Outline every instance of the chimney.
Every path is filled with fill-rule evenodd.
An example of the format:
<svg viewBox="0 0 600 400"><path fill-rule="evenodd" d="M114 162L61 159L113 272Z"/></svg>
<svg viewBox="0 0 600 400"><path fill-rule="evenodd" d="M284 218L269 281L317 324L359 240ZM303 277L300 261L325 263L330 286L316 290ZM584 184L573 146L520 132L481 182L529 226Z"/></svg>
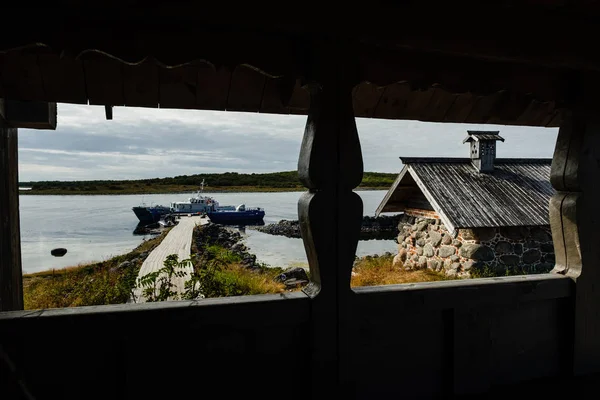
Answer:
<svg viewBox="0 0 600 400"><path fill-rule="evenodd" d="M496 141L500 140L500 141L504 142L504 138L499 135L499 131L467 131L468 135L463 141L463 144L469 142L470 144L470 156L473 166L480 172L492 172L494 169L494 163L496 156Z"/></svg>

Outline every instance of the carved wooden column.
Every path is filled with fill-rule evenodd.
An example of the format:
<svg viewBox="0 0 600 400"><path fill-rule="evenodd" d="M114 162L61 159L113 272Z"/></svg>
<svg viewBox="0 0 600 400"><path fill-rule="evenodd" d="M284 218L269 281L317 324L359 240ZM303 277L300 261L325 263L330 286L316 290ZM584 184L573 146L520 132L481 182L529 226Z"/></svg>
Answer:
<svg viewBox="0 0 600 400"><path fill-rule="evenodd" d="M299 199L298 212L302 235L311 273L311 283L304 291L312 297L313 383L313 397L328 397L332 393L341 394L348 390L348 364L344 362L349 334L347 322L351 295L350 278L358 242L363 212L362 199L352 190L361 183L363 172L362 155L352 105L352 83L344 80L343 73L330 73L319 84L311 87L311 103L298 164L298 170L301 181L309 190Z"/></svg>
<svg viewBox="0 0 600 400"><path fill-rule="evenodd" d="M0 311L23 310L22 279L20 238L18 184L18 165L17 128L8 128L4 123L0 112Z"/></svg>
<svg viewBox="0 0 600 400"><path fill-rule="evenodd" d="M600 170L600 119L595 112L575 112L567 115L561 125L552 165L551 181L557 192L553 197L550 204L550 218L556 257L555 271L571 277L576 281L574 343L574 374L600 372Z"/></svg>

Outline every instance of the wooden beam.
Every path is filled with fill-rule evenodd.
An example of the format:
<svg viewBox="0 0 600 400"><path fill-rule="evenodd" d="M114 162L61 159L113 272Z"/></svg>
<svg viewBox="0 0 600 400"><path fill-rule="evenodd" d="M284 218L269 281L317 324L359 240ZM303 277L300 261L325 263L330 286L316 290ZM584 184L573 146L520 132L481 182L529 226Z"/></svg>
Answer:
<svg viewBox="0 0 600 400"><path fill-rule="evenodd" d="M23 305L20 237L18 183L18 158L17 129L7 126L0 115L0 311L23 310Z"/></svg>
<svg viewBox="0 0 600 400"><path fill-rule="evenodd" d="M553 197L550 204L550 220L556 258L555 272L562 273L574 279L576 283L573 372L578 375L600 372L600 248L598 244L600 237L598 229L600 222L600 214L596 213L600 189L598 178L600 171L600 121L593 107L586 110L578 109L566 115L560 128L552 166L551 181L557 192Z"/></svg>
<svg viewBox="0 0 600 400"><path fill-rule="evenodd" d="M6 100L0 99L0 118L4 119L6 126L14 128L43 129L48 129L55 130L57 125L57 103L46 103L46 102Z"/></svg>

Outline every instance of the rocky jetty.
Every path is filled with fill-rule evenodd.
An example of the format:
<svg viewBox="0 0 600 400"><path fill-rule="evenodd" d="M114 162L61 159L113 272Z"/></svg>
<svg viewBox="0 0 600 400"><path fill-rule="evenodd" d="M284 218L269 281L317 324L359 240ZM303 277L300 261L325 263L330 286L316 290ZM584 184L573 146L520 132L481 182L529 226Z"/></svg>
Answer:
<svg viewBox="0 0 600 400"><path fill-rule="evenodd" d="M396 238L398 234L398 226L400 219L400 214L393 216L382 216L376 217L364 216L361 228L360 240L385 239L391 240ZM299 222L296 220L282 220L277 223L253 228L264 233L275 235L284 236L292 238L301 238Z"/></svg>
<svg viewBox="0 0 600 400"><path fill-rule="evenodd" d="M235 254L239 255L242 260L241 264L243 268L254 270L258 272L268 267L258 263L254 254L249 253L247 247L241 242L242 236L237 232L220 225L212 224L205 225L198 229L195 239L199 255L206 255L206 248L212 245L218 245L229 250ZM297 267L292 267L285 270L274 279L284 284L288 290L304 286L309 283L309 278L305 269Z"/></svg>

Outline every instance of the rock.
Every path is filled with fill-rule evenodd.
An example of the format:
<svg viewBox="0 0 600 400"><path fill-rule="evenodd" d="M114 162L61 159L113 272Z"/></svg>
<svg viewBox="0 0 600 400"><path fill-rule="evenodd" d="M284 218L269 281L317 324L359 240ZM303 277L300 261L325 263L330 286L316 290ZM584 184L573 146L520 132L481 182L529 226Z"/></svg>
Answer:
<svg viewBox="0 0 600 400"><path fill-rule="evenodd" d="M452 263L451 265L451 269L454 270L459 270L461 266L461 264L456 262L457 263Z"/></svg>
<svg viewBox="0 0 600 400"><path fill-rule="evenodd" d="M434 249L432 245L432 244L429 243L425 245L423 249L423 255L427 257L432 257L434 254Z"/></svg>
<svg viewBox="0 0 600 400"><path fill-rule="evenodd" d="M452 237L448 234L444 234L442 238L442 244L447 245L453 244L452 243Z"/></svg>
<svg viewBox="0 0 600 400"><path fill-rule="evenodd" d="M425 245L426 243L424 239L419 239L416 241L416 245L421 247Z"/></svg>
<svg viewBox="0 0 600 400"><path fill-rule="evenodd" d="M464 271L468 271L472 269L474 262L471 260L470 260L466 262L462 265L462 267Z"/></svg>
<svg viewBox="0 0 600 400"><path fill-rule="evenodd" d="M283 282L287 281L291 279L294 279L298 281L307 281L309 280L305 269L298 267L292 267L285 270L280 274L274 278L276 281Z"/></svg>
<svg viewBox="0 0 600 400"><path fill-rule="evenodd" d="M422 256L424 252L424 251L423 247L419 247L418 249L417 247L416 253L417 255Z"/></svg>
<svg viewBox="0 0 600 400"><path fill-rule="evenodd" d="M553 253L547 253L543 258L543 262L545 263L549 263L553 265L555 264L555 254Z"/></svg>
<svg viewBox="0 0 600 400"><path fill-rule="evenodd" d="M462 257L472 259L478 261L490 261L494 259L495 255L493 251L490 247L483 245L471 243L463 245L460 249L460 254Z"/></svg>
<svg viewBox="0 0 600 400"><path fill-rule="evenodd" d="M395 267L402 267L404 263L405 259L403 261L401 255L399 252L394 258L392 264Z"/></svg>
<svg viewBox="0 0 600 400"><path fill-rule="evenodd" d="M139 255L140 258L144 258L144 259L148 256L148 252L144 252Z"/></svg>
<svg viewBox="0 0 600 400"><path fill-rule="evenodd" d="M451 268L452 262L450 259L446 259L445 261L444 259L443 267L445 270L449 270Z"/></svg>
<svg viewBox="0 0 600 400"><path fill-rule="evenodd" d="M446 270L446 276L451 277L456 277L458 273L458 270L456 269L448 269L450 270Z"/></svg>
<svg viewBox="0 0 600 400"><path fill-rule="evenodd" d="M301 280L293 278L292 279L288 279L283 282L286 287L286 289L292 289L301 287L306 285L310 282L307 280Z"/></svg>
<svg viewBox="0 0 600 400"><path fill-rule="evenodd" d="M510 242L504 241L500 241L496 244L495 248L495 252L498 254L508 254L513 253L514 249L513 250L513 246Z"/></svg>
<svg viewBox="0 0 600 400"><path fill-rule="evenodd" d="M67 249L65 248L56 248L51 250L51 255L57 257L62 257L67 253Z"/></svg>
<svg viewBox="0 0 600 400"><path fill-rule="evenodd" d="M492 240L495 236L495 228L478 228L474 229L459 229L459 235L465 240L487 241Z"/></svg>
<svg viewBox="0 0 600 400"><path fill-rule="evenodd" d="M398 243L399 243L403 242L406 238L406 236L402 234L400 234L397 238Z"/></svg>
<svg viewBox="0 0 600 400"><path fill-rule="evenodd" d="M438 256L444 258L449 257L454 254L456 253L456 249L454 247L450 246L443 246L439 248Z"/></svg>
<svg viewBox="0 0 600 400"><path fill-rule="evenodd" d="M453 262L458 262L460 259L461 258L457 255L452 255L451 257L450 255L450 260Z"/></svg>
<svg viewBox="0 0 600 400"><path fill-rule="evenodd" d="M391 257L392 255L392 253L390 252L385 252L383 255L383 257Z"/></svg>
<svg viewBox="0 0 600 400"><path fill-rule="evenodd" d="M540 245L540 250L544 253L554 253L554 247L552 243L545 243Z"/></svg>
<svg viewBox="0 0 600 400"><path fill-rule="evenodd" d="M540 263L542 264L538 264L535 266L537 274L538 273L547 273L551 271L554 268L555 264L553 263Z"/></svg>
<svg viewBox="0 0 600 400"><path fill-rule="evenodd" d="M532 249L525 251L522 256L522 262L526 264L531 264L539 261L541 257L541 252L537 249Z"/></svg>
<svg viewBox="0 0 600 400"><path fill-rule="evenodd" d="M416 265L414 261L410 260L409 260L404 263L404 269L407 270L412 270L415 266Z"/></svg>
<svg viewBox="0 0 600 400"><path fill-rule="evenodd" d="M417 254L413 254L410 258L410 260L415 262L418 261L419 257Z"/></svg>
<svg viewBox="0 0 600 400"><path fill-rule="evenodd" d="M119 269L123 269L128 267L132 264L131 263L130 261L125 261L121 263L120 263L117 268Z"/></svg>
<svg viewBox="0 0 600 400"><path fill-rule="evenodd" d="M533 240L540 242L548 242L552 241L552 238L550 233L546 230L542 228L538 227L532 227L530 233L532 241Z"/></svg>
<svg viewBox="0 0 600 400"><path fill-rule="evenodd" d="M403 250L400 250L398 255L401 262L402 262L406 261L408 253L407 253L406 249L401 249Z"/></svg>
<svg viewBox="0 0 600 400"><path fill-rule="evenodd" d="M501 227L500 230L500 234L505 237L509 239L515 240L519 240L526 239L529 235L529 229L525 227Z"/></svg>
<svg viewBox="0 0 600 400"><path fill-rule="evenodd" d="M427 266L427 258L423 256L420 256L418 262L418 268L421 269L425 269Z"/></svg>
<svg viewBox="0 0 600 400"><path fill-rule="evenodd" d="M519 265L520 261L520 257L516 255L506 254L500 256L500 259L501 263L507 266L515 266Z"/></svg>
<svg viewBox="0 0 600 400"><path fill-rule="evenodd" d="M462 241L461 241L457 239L456 239L452 241L452 245L457 248L460 248L462 245Z"/></svg>
<svg viewBox="0 0 600 400"><path fill-rule="evenodd" d="M416 227L416 230L419 231L425 231L427 228L429 224L429 222L428 220L424 220L424 221L418 223Z"/></svg>
<svg viewBox="0 0 600 400"><path fill-rule="evenodd" d="M534 248L538 248L540 247L540 243L535 241L527 241L524 245L525 248L528 249Z"/></svg>
<svg viewBox="0 0 600 400"><path fill-rule="evenodd" d="M428 269L433 269L431 270L437 271L440 267L440 262L437 260L428 260L427 265Z"/></svg>
<svg viewBox="0 0 600 400"><path fill-rule="evenodd" d="M417 237L417 232L412 232L410 235L410 236L412 239L416 239Z"/></svg>
<svg viewBox="0 0 600 400"><path fill-rule="evenodd" d="M523 252L523 245L519 243L515 243L517 244L514 244L514 253L518 255L521 255Z"/></svg>
<svg viewBox="0 0 600 400"><path fill-rule="evenodd" d="M442 240L442 235L438 232L434 231L430 231L429 236L430 234L431 244L434 248L435 247L439 246Z"/></svg>

